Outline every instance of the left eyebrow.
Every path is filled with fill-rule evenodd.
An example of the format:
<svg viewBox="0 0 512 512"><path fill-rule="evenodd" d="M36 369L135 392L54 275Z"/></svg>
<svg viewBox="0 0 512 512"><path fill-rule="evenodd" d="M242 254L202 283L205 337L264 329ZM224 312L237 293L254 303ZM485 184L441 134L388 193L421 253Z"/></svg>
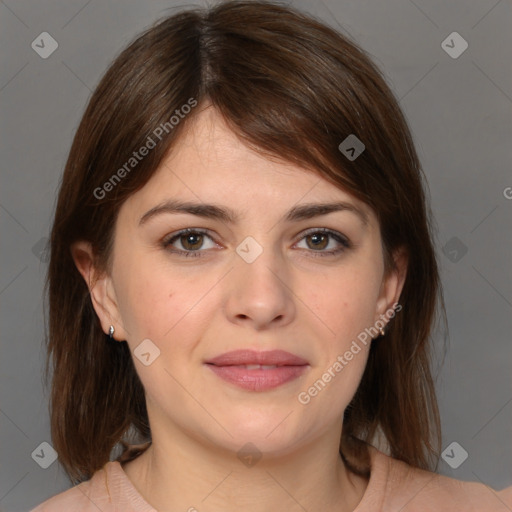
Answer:
<svg viewBox="0 0 512 512"><path fill-rule="evenodd" d="M143 215L139 221L139 225L145 224L148 220L160 214L175 214L184 213L206 218L222 221L226 223L236 224L241 217L231 209L212 204L185 202L174 199L170 199L152 208ZM353 213L358 216L366 227L368 224L368 217L366 213L351 203L343 202L334 202L332 203L311 203L295 206L286 213L282 220L288 222L295 222L339 211L347 211Z"/></svg>

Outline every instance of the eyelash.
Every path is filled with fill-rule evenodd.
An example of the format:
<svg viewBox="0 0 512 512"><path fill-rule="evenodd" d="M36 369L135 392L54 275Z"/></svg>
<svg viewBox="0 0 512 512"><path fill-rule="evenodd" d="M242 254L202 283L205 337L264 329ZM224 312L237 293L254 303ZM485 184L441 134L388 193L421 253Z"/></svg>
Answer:
<svg viewBox="0 0 512 512"><path fill-rule="evenodd" d="M169 236L162 240L162 244L163 248L169 250L170 252L179 256L190 257L203 257L202 254L205 251L200 249L194 251L172 250L167 248L178 239L184 235L191 234L199 234L207 236L214 241L208 231L198 228L187 228ZM311 251L315 257L321 257L334 256L352 247L351 243L344 237L340 234L327 228L312 228L304 233L300 241L308 236L315 234L321 234L328 235L342 245L342 247L331 251Z"/></svg>

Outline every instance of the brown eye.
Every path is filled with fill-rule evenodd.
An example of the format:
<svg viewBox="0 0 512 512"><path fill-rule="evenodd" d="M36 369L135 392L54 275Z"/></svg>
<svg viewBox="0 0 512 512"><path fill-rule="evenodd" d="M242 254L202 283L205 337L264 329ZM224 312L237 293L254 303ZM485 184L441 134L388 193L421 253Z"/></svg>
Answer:
<svg viewBox="0 0 512 512"><path fill-rule="evenodd" d="M184 249L189 250L196 250L200 249L203 243L203 235L199 233L189 233L180 236L179 239Z"/></svg>
<svg viewBox="0 0 512 512"><path fill-rule="evenodd" d="M202 230L189 228L169 236L162 241L163 248L177 255L190 256L203 256L207 249L214 248L216 244L208 233ZM204 248L205 242L209 242L211 243Z"/></svg>
<svg viewBox="0 0 512 512"><path fill-rule="evenodd" d="M305 233L302 238L306 243L306 247L313 256L334 256L352 247L351 243L340 233L324 228L322 229L312 229ZM332 242L335 246L330 246ZM331 250L324 250L328 248Z"/></svg>
<svg viewBox="0 0 512 512"><path fill-rule="evenodd" d="M327 247L329 239L329 235L327 235L323 233L313 233L315 234L305 236L306 240L311 240L311 244L308 243L308 246L313 249L325 249L325 247Z"/></svg>

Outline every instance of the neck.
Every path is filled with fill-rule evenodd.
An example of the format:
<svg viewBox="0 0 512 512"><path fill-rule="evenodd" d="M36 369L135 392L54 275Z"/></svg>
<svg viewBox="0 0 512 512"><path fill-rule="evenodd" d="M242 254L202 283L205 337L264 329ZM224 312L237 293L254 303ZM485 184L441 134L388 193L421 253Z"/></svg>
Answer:
<svg viewBox="0 0 512 512"><path fill-rule="evenodd" d="M147 502L160 512L175 510L199 511L204 510L229 512L244 509L254 512L265 512L269 510L306 510L310 512L346 512L353 511L363 496L367 483L365 479L350 472L345 465L328 435L285 456L273 457L264 454L258 461L257 453L238 454L213 446L206 446L202 442L190 438L174 439L157 439L140 457L122 466L128 477Z"/></svg>

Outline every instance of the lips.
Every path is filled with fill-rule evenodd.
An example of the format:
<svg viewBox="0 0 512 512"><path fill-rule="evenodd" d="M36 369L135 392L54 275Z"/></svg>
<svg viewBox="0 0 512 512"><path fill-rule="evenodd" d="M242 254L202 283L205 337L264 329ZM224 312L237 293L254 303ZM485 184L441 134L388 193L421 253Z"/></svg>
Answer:
<svg viewBox="0 0 512 512"><path fill-rule="evenodd" d="M309 368L309 364L306 360L288 352L277 350L260 352L249 350L236 350L218 356L205 362L206 366L222 379L244 389L255 391L263 391L275 388L299 377Z"/></svg>
<svg viewBox="0 0 512 512"><path fill-rule="evenodd" d="M308 361L293 354L280 350L265 351L261 352L250 350L236 350L218 356L205 362L211 364L218 366L234 366L253 365L276 366L300 366L307 365Z"/></svg>

